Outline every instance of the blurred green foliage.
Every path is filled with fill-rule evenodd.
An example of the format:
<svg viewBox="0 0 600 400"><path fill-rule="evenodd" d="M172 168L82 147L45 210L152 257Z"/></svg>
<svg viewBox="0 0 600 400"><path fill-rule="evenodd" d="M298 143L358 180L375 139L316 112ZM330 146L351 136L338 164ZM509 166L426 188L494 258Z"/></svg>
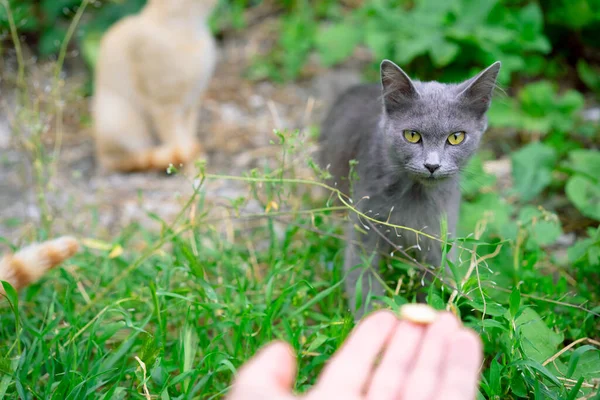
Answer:
<svg viewBox="0 0 600 400"><path fill-rule="evenodd" d="M56 55L65 36L70 23L78 7L82 4L84 0L6 0L10 6L16 26L20 34L25 36L34 43L40 56L45 57ZM112 1L90 1L89 11L78 28L77 39L78 45L82 45L84 38L88 35L92 35L103 32L115 22L127 15L137 12L145 4L145 0L116 0ZM5 8L0 5L0 31L6 39L9 27L7 14Z"/></svg>

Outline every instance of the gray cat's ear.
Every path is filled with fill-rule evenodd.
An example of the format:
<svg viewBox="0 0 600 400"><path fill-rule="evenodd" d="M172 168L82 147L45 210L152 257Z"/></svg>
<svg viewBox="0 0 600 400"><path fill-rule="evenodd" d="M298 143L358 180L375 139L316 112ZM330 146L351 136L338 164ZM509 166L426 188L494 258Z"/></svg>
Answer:
<svg viewBox="0 0 600 400"><path fill-rule="evenodd" d="M383 60L380 66L381 74L381 80L383 92L383 99L385 107L389 111L408 102L418 99L420 96L412 81L404 71L394 63L388 60Z"/></svg>
<svg viewBox="0 0 600 400"><path fill-rule="evenodd" d="M486 112L491 104L491 100L496 84L497 77L501 66L501 62L497 61L474 77L459 85L458 89L459 93L457 97L464 103L473 109L473 110L482 114Z"/></svg>

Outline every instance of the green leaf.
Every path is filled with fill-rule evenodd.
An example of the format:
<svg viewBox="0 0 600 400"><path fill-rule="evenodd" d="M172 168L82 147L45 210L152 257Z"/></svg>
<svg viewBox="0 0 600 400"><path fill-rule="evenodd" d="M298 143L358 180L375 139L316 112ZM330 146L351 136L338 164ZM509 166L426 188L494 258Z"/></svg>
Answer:
<svg viewBox="0 0 600 400"><path fill-rule="evenodd" d="M314 339L310 344L307 349L307 352L314 352L324 343L329 339L328 337L319 333L317 333L315 338Z"/></svg>
<svg viewBox="0 0 600 400"><path fill-rule="evenodd" d="M588 264L593 267L600 265L600 244L597 244L595 240L591 238L586 238L578 241L572 246L567 250L569 261L573 263L583 262Z"/></svg>
<svg viewBox="0 0 600 400"><path fill-rule="evenodd" d="M70 13L72 16L72 9L81 4L81 0L41 0L41 6L42 10L46 18L50 21L56 22L57 19L61 17L67 17Z"/></svg>
<svg viewBox="0 0 600 400"><path fill-rule="evenodd" d="M46 56L58 53L66 34L66 29L60 26L52 26L42 32L38 46L41 55Z"/></svg>
<svg viewBox="0 0 600 400"><path fill-rule="evenodd" d="M575 400L579 394L579 391L584 381L583 377L581 378L580 378L570 392L568 397L567 400Z"/></svg>
<svg viewBox="0 0 600 400"><path fill-rule="evenodd" d="M521 40L526 50L535 50L544 53L551 51L551 46L547 38L543 34L543 16L542 11L537 3L530 3L521 9L517 17L519 22L518 21L519 30L521 34Z"/></svg>
<svg viewBox="0 0 600 400"><path fill-rule="evenodd" d="M481 322L481 326L485 329L483 330L495 328L502 330L500 331L508 331L507 327L503 325L503 324L496 320L490 319L486 319Z"/></svg>
<svg viewBox="0 0 600 400"><path fill-rule="evenodd" d="M596 94L600 96L600 70L591 66L582 59L580 59L577 64L577 68L578 74L580 78L585 84L589 89L593 90Z"/></svg>
<svg viewBox="0 0 600 400"><path fill-rule="evenodd" d="M539 362L532 360L521 360L512 364L518 367L528 367L538 372L544 376L548 379L555 385L559 387L562 386L560 382L556 377L549 369L545 367ZM538 399L543 397L539 396Z"/></svg>
<svg viewBox="0 0 600 400"><path fill-rule="evenodd" d="M332 66L343 61L352 55L355 48L362 39L362 31L352 24L343 22L325 28L321 28L315 39L318 52L322 62L326 66Z"/></svg>
<svg viewBox="0 0 600 400"><path fill-rule="evenodd" d="M437 310L444 310L446 306L445 302L444 301L438 294L435 293L431 293L427 295L427 304L428 304L433 308Z"/></svg>
<svg viewBox="0 0 600 400"><path fill-rule="evenodd" d="M577 208L583 215L600 221L600 184L588 178L581 175L575 175L568 180L565 190L568 198Z"/></svg>
<svg viewBox="0 0 600 400"><path fill-rule="evenodd" d="M567 378L571 378L576 369L580 359L582 355L589 351L598 351L598 349L593 346L589 345L585 345L576 349L571 355L569 362L568 370L567 375L566 373Z"/></svg>
<svg viewBox="0 0 600 400"><path fill-rule="evenodd" d="M557 161L556 151L552 147L536 142L528 145L519 150L512 155L512 162L513 168L512 173L516 189L519 193L523 201L529 201L542 192L552 181L552 171Z"/></svg>
<svg viewBox="0 0 600 400"><path fill-rule="evenodd" d="M313 298L294 311L290 316L290 318L300 315L307 309L311 307L316 303L330 294L335 290L342 284L343 280L342 280L331 286L319 293ZM357 292L356 297L363 296ZM359 279L358 282L362 282L362 279Z"/></svg>
<svg viewBox="0 0 600 400"><path fill-rule="evenodd" d="M516 287L514 287L512 292L510 296L509 302L510 306L510 313L513 318L515 318L520 308L521 301L521 297L520 290Z"/></svg>
<svg viewBox="0 0 600 400"><path fill-rule="evenodd" d="M456 57L460 51L460 47L456 44L445 40L441 38L432 45L429 53L431 56L433 62L436 67L443 67L451 63Z"/></svg>
<svg viewBox="0 0 600 400"><path fill-rule="evenodd" d="M522 398L526 398L528 393L527 389L526 384L521 374L516 374L518 375L513 376L510 383L511 391L516 395Z"/></svg>
<svg viewBox="0 0 600 400"><path fill-rule="evenodd" d="M430 37L425 36L417 38L405 38L398 41L395 47L395 57L398 63L402 65L406 65L410 63L415 58L426 53L429 49L430 43Z"/></svg>
<svg viewBox="0 0 600 400"><path fill-rule="evenodd" d="M468 163L462 174L460 187L463 195L467 197L473 197L481 192L485 188L491 188L496 182L496 178L494 175L486 173L483 167L483 162L481 157L477 153Z"/></svg>
<svg viewBox="0 0 600 400"><path fill-rule="evenodd" d="M462 202L461 207L459 226L459 235L465 236L472 233L478 221L485 217L488 221L488 232L496 233L511 224L510 218L513 208L505 199L493 193L488 193L478 196L477 200L470 202Z"/></svg>
<svg viewBox="0 0 600 400"><path fill-rule="evenodd" d="M521 343L524 354L529 358L539 363L541 363L556 353L558 347L563 341L563 335L556 333L549 328L547 326L538 314L532 308L525 308L515 322L521 338Z"/></svg>
<svg viewBox="0 0 600 400"><path fill-rule="evenodd" d="M490 379L489 383L491 391L492 391L491 396L497 396L501 395L502 387L501 381L502 377L502 372L503 368L495 358L491 363L490 368Z"/></svg>
<svg viewBox="0 0 600 400"><path fill-rule="evenodd" d="M525 206L519 213L518 221L526 228L532 240L530 242L536 246L548 246L554 244L561 235L562 233L560 222L557 216L548 212L541 212L538 208L531 206Z"/></svg>
<svg viewBox="0 0 600 400"><path fill-rule="evenodd" d="M576 364L571 374L571 379L578 379L582 377L587 380L596 379L600 379L600 352L598 348L594 347L592 349L586 350L582 350L582 353L578 355L578 359L575 363L572 355L569 361L569 368L570 370L572 362ZM578 350L578 348L574 353Z"/></svg>
<svg viewBox="0 0 600 400"><path fill-rule="evenodd" d="M599 173L600 169L600 151L583 149L571 150L568 156L569 158L567 163L568 167L595 180L600 181L600 177Z"/></svg>
<svg viewBox="0 0 600 400"><path fill-rule="evenodd" d="M5 294L7 298L11 304L11 306L17 308L18 310L18 294L16 290L9 282L4 281L0 280L1 283L5 292Z"/></svg>
<svg viewBox="0 0 600 400"><path fill-rule="evenodd" d="M19 305L18 294L16 290L13 286L9 283L5 281L0 281L4 290L6 298L8 299L10 305L15 316L15 320L19 323Z"/></svg>
<svg viewBox="0 0 600 400"><path fill-rule="evenodd" d="M92 31L87 33L86 33L81 42L81 46L82 56L89 67L94 70L97 62L101 40L103 36L101 32Z"/></svg>
<svg viewBox="0 0 600 400"><path fill-rule="evenodd" d="M365 43L369 49L373 52L374 57L378 59L382 59L391 57L390 52L390 36L388 32L381 30L381 28L377 21L369 19L367 22L365 30Z"/></svg>

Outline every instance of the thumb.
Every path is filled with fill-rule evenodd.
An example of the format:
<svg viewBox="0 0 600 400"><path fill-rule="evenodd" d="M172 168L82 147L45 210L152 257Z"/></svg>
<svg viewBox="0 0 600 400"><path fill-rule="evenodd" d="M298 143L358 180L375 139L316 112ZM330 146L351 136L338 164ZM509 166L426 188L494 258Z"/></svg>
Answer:
<svg viewBox="0 0 600 400"><path fill-rule="evenodd" d="M291 398L291 394L296 372L296 365L293 351L289 345L283 342L273 342L262 349L240 369L239 373L233 385L229 400L268 399L278 399Z"/></svg>

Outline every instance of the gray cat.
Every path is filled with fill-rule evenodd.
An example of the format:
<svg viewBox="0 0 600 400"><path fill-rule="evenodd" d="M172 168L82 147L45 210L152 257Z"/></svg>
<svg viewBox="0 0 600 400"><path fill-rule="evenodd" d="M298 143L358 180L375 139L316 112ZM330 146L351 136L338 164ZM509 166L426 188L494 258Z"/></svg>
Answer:
<svg viewBox="0 0 600 400"><path fill-rule="evenodd" d="M354 171L359 179L354 184L352 196L354 204L362 212L378 220L412 228L439 237L442 218L446 214L449 234L454 234L458 217L460 200L459 173L477 149L481 137L487 127L487 114L501 62L496 62L473 78L459 84L412 81L400 67L385 59L381 64L381 84L354 86L340 96L323 122L321 136L320 164L333 175L333 182L343 193L348 193L349 160L359 161ZM394 230L382 225L370 225L353 213L347 229L348 244L345 255L346 291L352 305L354 301L357 281L362 278L362 307L354 313L359 318L370 308L365 304L368 293L377 296L384 295L383 286L372 273L378 269L381 253L388 254L393 250L390 244L413 250L416 259L440 268L442 254L440 242L406 230ZM363 257L370 262L371 269L363 270ZM366 234L357 231L355 226L361 227Z"/></svg>

